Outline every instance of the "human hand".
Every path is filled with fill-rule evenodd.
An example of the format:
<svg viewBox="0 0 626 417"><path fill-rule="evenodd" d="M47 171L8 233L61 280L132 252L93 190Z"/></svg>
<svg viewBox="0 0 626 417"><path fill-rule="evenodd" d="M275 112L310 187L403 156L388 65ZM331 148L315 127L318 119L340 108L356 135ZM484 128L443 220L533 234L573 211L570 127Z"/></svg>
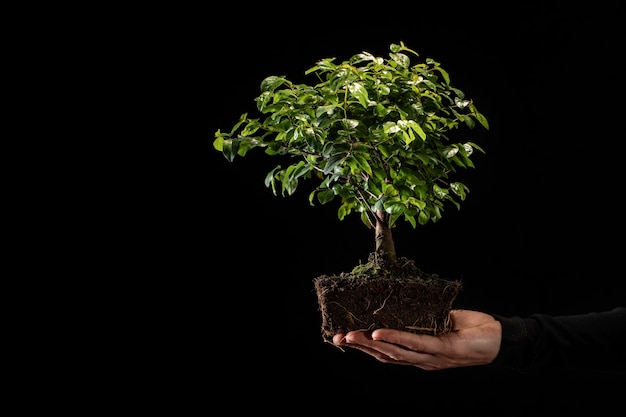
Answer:
<svg viewBox="0 0 626 417"><path fill-rule="evenodd" d="M353 331L346 334L336 334L333 338L333 343L338 346L345 346L357 349L376 358L379 362L394 364L415 366L424 370L439 370L459 367L483 365L491 363L499 353L502 331L501 324L490 315L481 312L469 310L451 310L450 315L452 326L451 331L443 335L435 336L419 334L398 330L382 328L371 331Z"/></svg>

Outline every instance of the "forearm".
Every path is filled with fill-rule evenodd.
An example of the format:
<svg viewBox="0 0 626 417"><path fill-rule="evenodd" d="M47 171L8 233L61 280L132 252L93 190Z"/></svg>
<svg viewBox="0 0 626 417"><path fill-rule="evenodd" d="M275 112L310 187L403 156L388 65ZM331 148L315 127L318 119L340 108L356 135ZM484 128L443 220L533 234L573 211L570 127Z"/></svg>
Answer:
<svg viewBox="0 0 626 417"><path fill-rule="evenodd" d="M615 372L626 372L626 308L620 307L609 311L567 316L552 316L541 314L534 314L526 318L493 316L502 323L502 337L500 351L491 366L511 368L524 372L550 367Z"/></svg>

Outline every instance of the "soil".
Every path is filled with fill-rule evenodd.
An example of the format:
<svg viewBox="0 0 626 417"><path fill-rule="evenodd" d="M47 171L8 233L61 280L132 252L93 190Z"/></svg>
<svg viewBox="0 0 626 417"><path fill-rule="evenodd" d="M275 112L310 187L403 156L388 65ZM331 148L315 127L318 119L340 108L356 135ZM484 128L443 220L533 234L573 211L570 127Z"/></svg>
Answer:
<svg viewBox="0 0 626 417"><path fill-rule="evenodd" d="M321 332L323 340L332 344L334 334L357 330L372 330L378 328L392 328L421 334L438 335L445 334L451 330L449 315L453 303L461 289L461 282L443 279L434 274L427 274L417 268L414 261L406 258L398 258L394 265L381 266L375 262L375 255L371 253L367 264L359 265L350 272L337 275L323 275L313 279L322 318Z"/></svg>

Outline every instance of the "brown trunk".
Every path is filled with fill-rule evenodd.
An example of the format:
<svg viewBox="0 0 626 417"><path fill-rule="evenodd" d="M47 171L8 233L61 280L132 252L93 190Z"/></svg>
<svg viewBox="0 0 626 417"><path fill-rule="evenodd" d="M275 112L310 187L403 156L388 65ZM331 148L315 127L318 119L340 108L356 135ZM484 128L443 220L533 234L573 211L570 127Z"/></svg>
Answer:
<svg viewBox="0 0 626 417"><path fill-rule="evenodd" d="M395 263L397 259L391 228L389 226L388 219L389 217L387 213L383 211L378 211L376 214L375 241L375 252L376 256L379 260L381 259L387 264L391 265Z"/></svg>

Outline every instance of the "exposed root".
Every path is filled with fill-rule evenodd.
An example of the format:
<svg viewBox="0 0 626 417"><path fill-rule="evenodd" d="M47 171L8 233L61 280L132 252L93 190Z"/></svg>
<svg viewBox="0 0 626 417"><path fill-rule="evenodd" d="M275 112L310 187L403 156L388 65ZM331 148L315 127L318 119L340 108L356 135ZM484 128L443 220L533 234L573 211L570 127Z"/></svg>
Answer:
<svg viewBox="0 0 626 417"><path fill-rule="evenodd" d="M342 305L338 303L333 301L334 302L329 302L329 304L333 304L338 306L344 310L347 314L355 320L360 322L365 323L366 321L359 319L357 316Z"/></svg>
<svg viewBox="0 0 626 417"><path fill-rule="evenodd" d="M411 326L406 326L406 328L414 331L423 332L433 333L436 334L436 328L421 327Z"/></svg>
<svg viewBox="0 0 626 417"><path fill-rule="evenodd" d="M384 308L387 301L390 297L393 292L392 290L383 302L383 304L377 309L373 312L373 315L375 315L379 312Z"/></svg>

